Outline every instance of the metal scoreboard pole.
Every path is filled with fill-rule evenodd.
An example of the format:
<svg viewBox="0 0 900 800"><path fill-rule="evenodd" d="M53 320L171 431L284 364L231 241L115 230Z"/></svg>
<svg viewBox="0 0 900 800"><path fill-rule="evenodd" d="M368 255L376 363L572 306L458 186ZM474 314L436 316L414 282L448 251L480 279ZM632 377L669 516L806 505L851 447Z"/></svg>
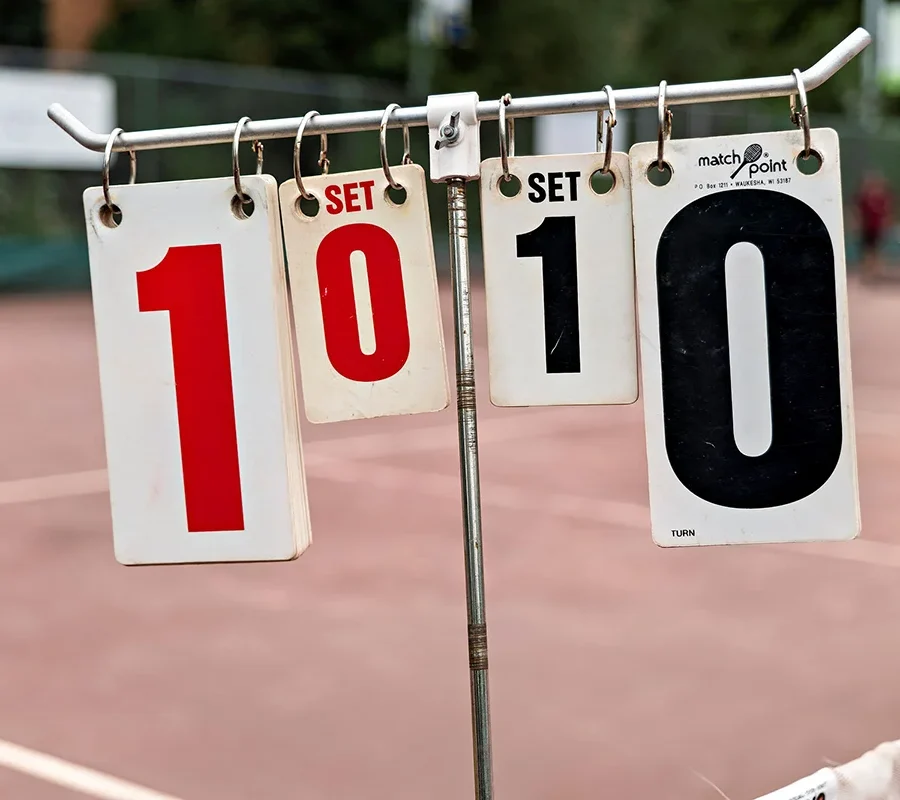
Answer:
<svg viewBox="0 0 900 800"><path fill-rule="evenodd" d="M493 786L488 677L488 658L476 406L476 386L471 321L466 182L478 178L481 162L477 94L469 93L429 96L427 108L430 150L430 170L432 182L447 182L447 194L450 259L454 305L455 361L461 486L463 517L471 704L473 735L475 798L489 800L493 797Z"/></svg>
<svg viewBox="0 0 900 800"><path fill-rule="evenodd" d="M476 800L493 800L491 739L488 685L488 663L474 362L471 322L466 183L479 177L479 122L500 119L500 101L479 101L474 92L429 97L428 106L394 110L387 122L387 127L428 126L431 157L431 180L447 183L450 258L453 286L457 403L468 625L468 638ZM798 83L793 74L773 77L667 86L666 102L671 105L793 95ZM233 142L236 130L234 123L119 133L109 149L121 152ZM507 118L606 110L610 106L606 91L513 99L504 106ZM808 91L821 85L869 45L872 40L866 29L858 28L800 77ZM309 135L380 130L384 109L370 111L311 116L303 132ZM110 134L93 132L60 104L52 105L47 115L81 145L96 152L105 152ZM304 117L245 122L238 138L245 141L295 137ZM657 107L659 86L616 90L614 98L617 108Z"/></svg>
<svg viewBox="0 0 900 800"><path fill-rule="evenodd" d="M453 288L456 353L457 405L465 551L468 633L476 798L487 800L493 796L488 676L488 660L478 451L474 362L471 329L466 191L465 180L456 177L447 183L450 242L450 258Z"/></svg>

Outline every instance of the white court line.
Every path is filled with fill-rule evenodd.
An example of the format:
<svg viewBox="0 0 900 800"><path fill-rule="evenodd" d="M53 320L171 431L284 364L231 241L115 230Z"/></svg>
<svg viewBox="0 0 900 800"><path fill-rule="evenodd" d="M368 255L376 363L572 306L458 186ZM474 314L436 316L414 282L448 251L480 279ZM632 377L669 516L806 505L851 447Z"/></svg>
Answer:
<svg viewBox="0 0 900 800"><path fill-rule="evenodd" d="M340 460L372 458L423 451L457 448L456 428L452 422L422 427L400 435L395 432L384 432L313 441L304 446L304 462L314 475L316 466ZM108 474L105 468L6 481L0 481L0 506L14 504L104 493L108 491ZM486 443L501 442L527 435L551 435L561 429L584 425L567 411L556 409L523 416L519 415L501 420L494 420L484 424L479 440Z"/></svg>
<svg viewBox="0 0 900 800"><path fill-rule="evenodd" d="M16 771L101 800L180 800L174 796L160 793L79 765L0 739L0 765Z"/></svg>
<svg viewBox="0 0 900 800"><path fill-rule="evenodd" d="M881 436L897 436L900 432L900 415L887 412L869 411L856 411L855 425L857 434Z"/></svg>
<svg viewBox="0 0 900 800"><path fill-rule="evenodd" d="M434 497L459 502L460 490L457 476L379 464L360 462L354 459L457 447L455 429L445 424L421 427L402 436L389 432L317 441L308 445L305 460L312 477L344 483L360 483L406 493L417 492ZM517 511L526 511L649 532L649 508L642 504L592 498L556 492L538 491L511 485L482 481L482 505ZM106 470L93 470L12 481L0 482L0 505L99 493L108 491ZM804 554L890 567L900 567L900 546L878 540L858 539L850 542L759 545ZM550 435L569 426L583 426L583 420L573 419L567 408L524 415L484 423L480 436L482 442L498 442L526 435L532 438ZM857 429L862 434L888 435L900 431L900 415L862 411L857 417Z"/></svg>
<svg viewBox="0 0 900 800"><path fill-rule="evenodd" d="M304 461L309 466L336 458L347 459L372 458L446 448L455 450L459 447L455 419L443 423L416 428L402 434L395 432L381 432L341 438L315 440L304 446ZM583 427L584 420L576 418L568 407L549 409L536 409L527 415L519 414L501 419L494 418L482 422L479 431L479 442L500 442L525 436L548 435L568 427ZM535 433L534 424L540 425Z"/></svg>
<svg viewBox="0 0 900 800"><path fill-rule="evenodd" d="M339 461L372 458L408 453L457 448L456 430L453 425L445 423L421 427L399 436L396 432L383 432L331 439L316 440L306 445L304 460L314 477L319 467ZM0 506L5 505L103 493L108 491L107 470L99 469L0 482ZM479 436L480 443L493 443L511 440L527 435L531 439L548 436L563 429L584 427L584 420L574 416L569 409L554 409L501 419L494 419L482 424ZM856 427L860 435L900 435L900 415L878 412L857 412Z"/></svg>
<svg viewBox="0 0 900 800"><path fill-rule="evenodd" d="M482 504L486 507L495 507L532 514L542 514L609 526L615 529L641 530L650 543L650 508L644 504L601 499L550 491L541 491L482 480ZM339 482L373 485L384 489L407 493L419 493L442 499L459 501L460 489L456 476L382 465L375 466L347 461L321 465L315 476ZM878 540L858 539L847 542L822 542L756 545L770 551L809 555L885 567L900 568L900 545Z"/></svg>
<svg viewBox="0 0 900 800"><path fill-rule="evenodd" d="M107 471L102 469L69 473L0 482L0 505L4 505L67 497L95 494L108 491Z"/></svg>
<svg viewBox="0 0 900 800"><path fill-rule="evenodd" d="M455 426L446 423L421 427L399 436L394 432L383 432L331 439L316 440L304 446L304 463L314 478L319 474L322 467L339 462L442 449L456 450L458 446ZM0 506L103 493L108 491L107 470L100 469L5 481L0 481ZM482 424L479 434L480 443L496 443L527 436L531 439L549 436L568 428L584 428L584 420L573 416L570 409L555 409L501 419L494 419ZM859 434L883 436L900 435L900 415L865 411L857 413L856 427Z"/></svg>

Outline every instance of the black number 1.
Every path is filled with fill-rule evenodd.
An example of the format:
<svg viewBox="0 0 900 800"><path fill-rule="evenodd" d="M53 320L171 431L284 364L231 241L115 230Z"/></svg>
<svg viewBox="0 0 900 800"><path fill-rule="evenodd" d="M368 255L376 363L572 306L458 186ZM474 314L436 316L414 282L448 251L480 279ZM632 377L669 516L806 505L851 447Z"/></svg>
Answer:
<svg viewBox="0 0 900 800"><path fill-rule="evenodd" d="M574 216L546 217L537 228L516 237L518 257L538 257L542 259L542 272L546 365L547 373L579 373L580 367L579 317L575 225Z"/></svg>

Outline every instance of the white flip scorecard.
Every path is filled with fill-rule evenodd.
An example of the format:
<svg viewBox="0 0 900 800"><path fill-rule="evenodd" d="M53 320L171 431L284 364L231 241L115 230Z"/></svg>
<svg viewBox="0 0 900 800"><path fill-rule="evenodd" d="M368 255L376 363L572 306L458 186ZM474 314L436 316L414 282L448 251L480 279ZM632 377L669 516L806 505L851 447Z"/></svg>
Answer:
<svg viewBox="0 0 900 800"><path fill-rule="evenodd" d="M105 211L101 188L91 188L84 193L116 559L125 564L284 560L295 558L311 540L299 434L299 421L275 180L269 176L244 176L241 183L255 205L251 217L239 218L233 211L234 182L229 178L113 187L112 198L123 215L118 227Z"/></svg>
<svg viewBox="0 0 900 800"><path fill-rule="evenodd" d="M634 145L631 151L635 247L653 540L664 546L852 539L860 530L852 395L838 139L831 129L813 129L811 141L822 162L816 174L802 174L797 159L804 147L802 132L792 131L665 142L665 161L671 168L671 181L659 187L648 180L648 169L656 170L657 142Z"/></svg>
<svg viewBox="0 0 900 800"><path fill-rule="evenodd" d="M481 205L488 332L491 402L500 407L581 404L632 404L638 397L634 299L634 267L631 222L630 178L627 154L614 152L610 167L615 184L603 195L592 189L591 175L603 165L603 153L509 158L509 173L522 184L517 196L502 194L503 168L499 157L481 163Z"/></svg>
<svg viewBox="0 0 900 800"><path fill-rule="evenodd" d="M294 179L281 184L280 193L305 408L309 421L317 423L444 410L450 401L438 289L424 173L419 165L392 166L393 178L406 189L406 201L396 204L387 193L388 183L382 169L304 178L304 189L318 200L318 213L309 217L298 207L299 189Z"/></svg>

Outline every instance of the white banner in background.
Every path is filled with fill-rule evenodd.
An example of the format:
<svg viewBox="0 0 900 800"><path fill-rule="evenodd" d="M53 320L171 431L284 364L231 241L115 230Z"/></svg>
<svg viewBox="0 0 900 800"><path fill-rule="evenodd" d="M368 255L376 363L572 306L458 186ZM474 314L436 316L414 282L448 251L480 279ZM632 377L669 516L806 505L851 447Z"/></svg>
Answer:
<svg viewBox="0 0 900 800"><path fill-rule="evenodd" d="M100 170L103 154L88 150L72 139L46 116L48 107L55 102L61 103L92 130L108 131L115 127L116 105L115 83L109 76L33 69L0 68L0 167Z"/></svg>
<svg viewBox="0 0 900 800"><path fill-rule="evenodd" d="M885 91L891 94L900 94L900 2L885 2L880 9L876 41L878 64L878 78Z"/></svg>
<svg viewBox="0 0 900 800"><path fill-rule="evenodd" d="M470 28L471 0L415 0L417 7L414 16L414 25L417 37L421 42L460 45L465 38Z"/></svg>
<svg viewBox="0 0 900 800"><path fill-rule="evenodd" d="M534 119L534 155L580 154L596 150L597 132L597 113L585 112L539 116ZM632 143L630 137L630 117L628 112L618 111L616 124L614 131L615 150L627 152Z"/></svg>

